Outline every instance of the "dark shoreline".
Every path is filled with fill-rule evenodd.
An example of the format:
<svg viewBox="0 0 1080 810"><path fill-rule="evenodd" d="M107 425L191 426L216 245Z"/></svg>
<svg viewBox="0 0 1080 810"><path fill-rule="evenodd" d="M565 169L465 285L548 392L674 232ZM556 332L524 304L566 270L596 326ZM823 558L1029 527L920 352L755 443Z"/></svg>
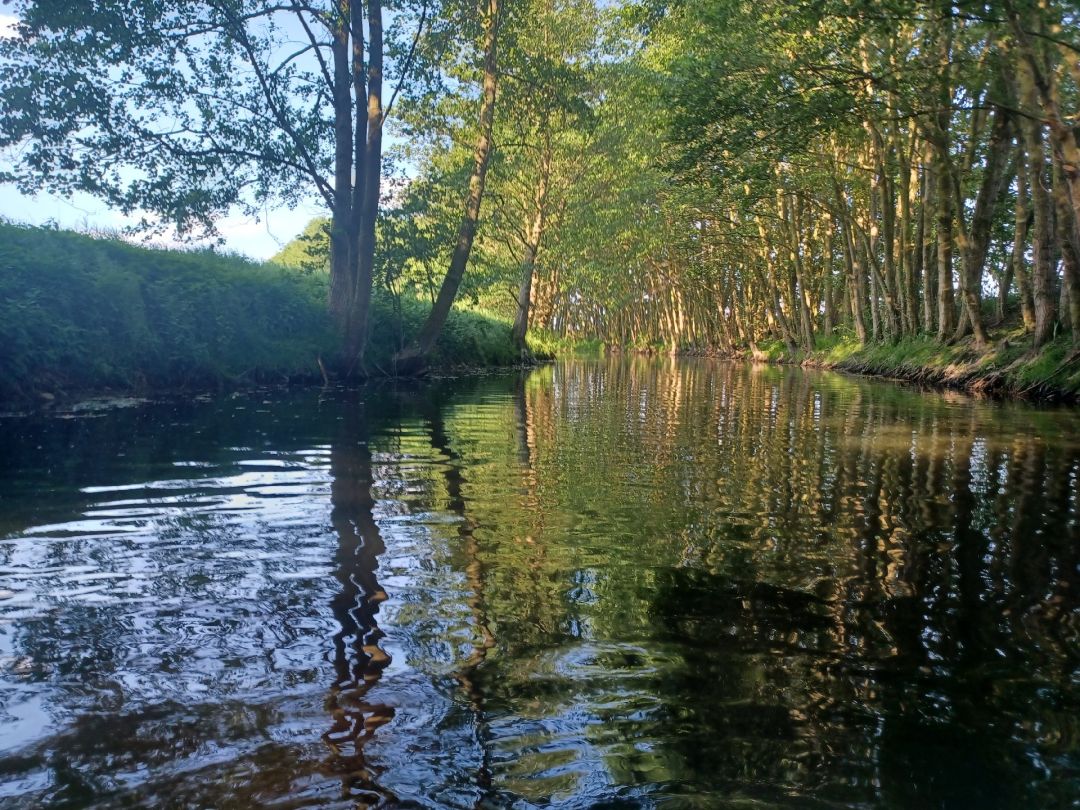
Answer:
<svg viewBox="0 0 1080 810"><path fill-rule="evenodd" d="M443 381L522 372L548 365L551 359L539 359L535 362L506 365L472 365L466 364L429 368L424 374L412 376L375 375L352 381L331 380L327 383L319 373L291 377L274 382L267 379L246 381L220 381L155 388L131 387L74 388L38 392L33 396L0 400L0 419L38 415L57 415L70 416L89 415L114 408L177 400L199 400L228 395L248 395L263 391L268 392L291 388L308 388L335 391L358 390L373 386L413 384L425 381Z"/></svg>

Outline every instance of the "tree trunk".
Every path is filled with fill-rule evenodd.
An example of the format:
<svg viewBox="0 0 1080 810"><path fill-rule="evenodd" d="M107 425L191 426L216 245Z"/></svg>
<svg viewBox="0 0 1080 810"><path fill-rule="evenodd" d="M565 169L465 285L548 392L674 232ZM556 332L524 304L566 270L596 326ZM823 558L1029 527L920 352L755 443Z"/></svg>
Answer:
<svg viewBox="0 0 1080 810"><path fill-rule="evenodd" d="M336 0L331 28L331 50L333 74L334 136L335 141L333 202L330 232L330 262L329 309L343 337L342 367L347 377L362 367L373 283L374 234L378 211L381 164L383 34L381 0L369 0L367 20L369 30L367 78L364 69L363 5L360 1ZM367 115L362 115L366 100Z"/></svg>
<svg viewBox="0 0 1080 810"><path fill-rule="evenodd" d="M544 231L547 193L550 173L551 150L549 137L545 133L545 147L541 162L535 197L535 204L532 221L527 230L516 311L512 331L512 339L521 359L528 359L529 353L526 338L529 322L534 269L541 239Z"/></svg>
<svg viewBox="0 0 1080 810"><path fill-rule="evenodd" d="M1012 271L1016 281L1023 323L1026 331L1035 331L1035 313L1032 288L1032 282L1025 258L1029 214L1027 201L1028 197L1028 181L1027 158L1024 146L1024 137L1022 133L1018 138L1017 171L1017 195L1015 211L1014 238L1011 259ZM1025 122L1020 123L1021 128L1026 127Z"/></svg>
<svg viewBox="0 0 1080 810"><path fill-rule="evenodd" d="M832 216L828 212L825 216L824 227L825 236L824 257L823 297L824 309L824 329L827 336L832 336L836 328L836 319L834 295L833 289L834 285L834 229Z"/></svg>
<svg viewBox="0 0 1080 810"><path fill-rule="evenodd" d="M797 200L785 196L781 212L788 233L787 237L790 253L790 262L788 266L788 296L790 300L792 318L798 317L800 344L804 352L809 353L813 351L815 344L810 309L806 299L807 288L802 258L799 208Z"/></svg>
<svg viewBox="0 0 1080 810"><path fill-rule="evenodd" d="M926 237L924 212L926 197L924 172L920 177L918 171L913 165L912 191L913 197L917 188L918 199L913 199L909 207L918 213L909 213L909 217L915 216L914 231L911 237L909 268L910 308L911 334L917 334L920 329L920 286L923 282L924 264L924 241Z"/></svg>
<svg viewBox="0 0 1080 810"><path fill-rule="evenodd" d="M534 268L538 251L538 243L530 238L525 247L525 253L522 261L521 276L517 298L517 308L512 328L512 339L521 359L526 360L530 354L526 338L528 329Z"/></svg>
<svg viewBox="0 0 1080 810"><path fill-rule="evenodd" d="M351 362L348 371L358 367L362 372L369 326L369 318L374 279L374 262L376 229L380 192L383 114L382 95L383 45L382 12L381 0L368 0L369 54L367 80L366 146L362 157L357 155L357 187L362 190L356 233L357 269L357 285L352 327L347 344ZM362 36L362 23L357 9L353 19L354 43ZM358 65L354 44L354 82L357 86L357 93L361 91L362 79L356 77ZM358 110L357 129L362 126ZM357 107L362 96L357 94ZM354 2L354 10L360 4Z"/></svg>
<svg viewBox="0 0 1080 810"><path fill-rule="evenodd" d="M932 224L933 212L937 210L934 192L936 181L928 162L924 170L924 189L921 213L921 229L922 238L919 248L922 252L923 286L923 329L926 334L933 334L936 326L937 274L935 261L936 251L936 238Z"/></svg>
<svg viewBox="0 0 1080 810"><path fill-rule="evenodd" d="M981 314L981 294L983 275L988 248L995 204L1007 179L1004 171L1009 142L1008 136L1009 120L1004 110L995 107L993 127L989 143L983 179L977 198L970 229L960 226L962 253L961 287L968 320L972 329L976 346L984 347L989 339ZM959 207L962 203L959 186L955 184Z"/></svg>
<svg viewBox="0 0 1080 810"><path fill-rule="evenodd" d="M900 210L899 234L900 240L899 255L900 259L903 308L903 328L905 335L914 335L918 330L918 316L917 311L919 262L921 258L920 247L911 245L918 228L913 226L912 213L918 186L918 173L912 168L911 152L902 158L900 170L901 187L899 196Z"/></svg>
<svg viewBox="0 0 1080 810"><path fill-rule="evenodd" d="M1063 272L1062 311L1068 315L1068 324L1073 334L1073 342L1080 342L1080 236L1077 232L1074 219L1071 215L1070 204L1066 180L1062 168L1056 165L1054 172L1053 197L1055 202L1057 239L1060 246Z"/></svg>
<svg viewBox="0 0 1080 810"><path fill-rule="evenodd" d="M334 132L335 144L333 205L330 230L330 259L329 310L343 335L347 334L355 296L356 278L352 235L353 222L352 197L353 133L352 98L350 91L349 28L349 0L338 0L338 17L333 28L331 52L334 72Z"/></svg>
<svg viewBox="0 0 1080 810"><path fill-rule="evenodd" d="M858 261L851 232L851 225L844 216L840 220L841 233L843 240L843 249L848 277L852 318L857 338L862 345L866 345L868 341L865 314L865 271Z"/></svg>
<svg viewBox="0 0 1080 810"><path fill-rule="evenodd" d="M940 25L938 49L940 77L939 75L936 121L932 139L935 150L938 214L937 242L938 282L938 340L943 343L951 336L956 327L955 303L952 276L953 242L953 202L949 131L951 124L952 100L951 54L952 36L952 8L950 5Z"/></svg>
<svg viewBox="0 0 1080 810"><path fill-rule="evenodd" d="M1033 289L1035 324L1034 335L1034 346L1039 348L1052 338L1056 311L1053 286L1053 264L1051 246L1051 231L1052 205L1048 185L1042 126L1040 122L1024 119L1022 123L1028 156L1028 175L1032 193L1033 219ZM1025 102L1032 105L1036 103L1030 69L1022 64L1019 73Z"/></svg>
<svg viewBox="0 0 1080 810"><path fill-rule="evenodd" d="M937 173L938 188L937 201L937 283L938 289L937 306L938 341L945 342L956 328L955 300L952 276L953 238L953 198L948 167L945 162L949 158L939 154ZM947 145L938 147L947 152Z"/></svg>
<svg viewBox="0 0 1080 810"><path fill-rule="evenodd" d="M880 211L882 220L881 241L880 239L882 261L881 278L886 314L886 325L890 340L896 340L901 336L902 305L898 299L902 294L901 286L898 282L896 255L896 205L894 199L894 188L885 159L886 155L882 154L880 160L881 181L879 187ZM881 149L885 150L885 141L879 137Z"/></svg>
<svg viewBox="0 0 1080 810"><path fill-rule="evenodd" d="M871 287L873 291L871 297L874 308L874 333L875 339L881 336L887 337L891 340L899 337L899 309L892 291L883 275L877 260L876 252L869 237L864 236L863 241L867 264L870 269ZM879 326L882 332L879 336Z"/></svg>
<svg viewBox="0 0 1080 810"><path fill-rule="evenodd" d="M483 91L481 104L478 136L474 154L474 167L470 178L465 208L449 267L432 310L422 329L413 343L394 357L397 373L414 374L423 369L449 314L465 271L477 229L490 154L492 149L492 134L497 84L497 70L496 51L500 12L500 0L488 0L484 21L484 46Z"/></svg>

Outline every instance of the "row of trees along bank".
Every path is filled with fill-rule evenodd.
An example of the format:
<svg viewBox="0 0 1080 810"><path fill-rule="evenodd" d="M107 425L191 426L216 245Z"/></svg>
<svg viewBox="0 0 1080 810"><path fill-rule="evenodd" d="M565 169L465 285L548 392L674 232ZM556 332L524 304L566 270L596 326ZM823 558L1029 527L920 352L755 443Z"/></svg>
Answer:
<svg viewBox="0 0 1080 810"><path fill-rule="evenodd" d="M910 0L685 0L606 3L578 0L395 1L384 33L380 0L199 1L97 0L73 10L22 0L18 35L3 41L1 121L4 145L31 144L14 174L26 187L92 190L123 208L152 211L181 227L213 228L214 217L231 207L298 201L313 188L328 204L326 227L311 230L327 247L332 307L344 336L344 367L362 367L371 287L414 291L432 301L430 321L398 353L402 368L418 368L452 302L465 296L505 315L523 353L527 329L627 346L699 347L731 352L779 339L793 353L809 351L841 331L869 344L919 335L986 346L1000 328L1037 349L1067 330L1080 337L1080 12L1070 0L958 2Z"/></svg>
<svg viewBox="0 0 1080 810"><path fill-rule="evenodd" d="M692 182L697 193L670 206L682 224L679 240L645 272L645 286L658 292L642 302L666 340L701 339L725 348L775 334L793 350L813 350L817 336L847 323L864 343L929 332L944 343L970 334L978 347L988 343L990 324L1004 321L1013 302L1038 348L1061 326L1080 325L1077 234L1080 211L1080 162L1075 115L1080 74L1076 8L1068 3L874 3L756 4L758 13L742 18L743 3L715 2L700 15L672 15L658 28L658 42L674 36L681 45L664 64L674 79L670 118L675 168ZM632 339L642 324L635 305L614 321L617 334ZM993 311L982 304L988 291L996 292Z"/></svg>

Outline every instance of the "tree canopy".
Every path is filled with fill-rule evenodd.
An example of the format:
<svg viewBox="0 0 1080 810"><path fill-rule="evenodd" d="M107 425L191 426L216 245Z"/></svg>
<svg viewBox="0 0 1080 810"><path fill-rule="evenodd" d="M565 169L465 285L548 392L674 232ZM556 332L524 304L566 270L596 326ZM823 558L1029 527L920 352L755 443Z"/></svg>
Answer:
<svg viewBox="0 0 1080 810"><path fill-rule="evenodd" d="M281 259L302 268L330 267L332 306L345 335L347 365L363 354L366 304L374 288L427 299L434 312L409 351L420 354L453 301L477 303L511 320L521 353L527 355L526 331L602 340L617 347L754 353L763 341L779 341L794 355L847 332L866 343L927 334L945 343L969 338L977 349L1006 334L1041 346L1066 329L1080 336L1080 12L1067 0L841 2L832 0L648 0L598 4L591 0L388 3L385 36L380 0L204 0L182 3L118 0L70 4L19 0L17 35L0 43L0 145L18 156L5 177L28 189L83 190L182 228L209 228L227 207L294 203L305 195L322 195L330 214ZM386 120L399 137L386 154L399 173L388 196L381 135Z"/></svg>

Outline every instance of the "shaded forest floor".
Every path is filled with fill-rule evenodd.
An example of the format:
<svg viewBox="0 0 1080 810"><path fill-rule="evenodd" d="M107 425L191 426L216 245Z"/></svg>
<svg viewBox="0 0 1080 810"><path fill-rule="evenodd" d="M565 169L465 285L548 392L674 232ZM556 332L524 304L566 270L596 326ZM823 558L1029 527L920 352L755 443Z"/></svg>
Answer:
<svg viewBox="0 0 1080 810"><path fill-rule="evenodd" d="M964 390L978 394L1080 403L1080 348L1068 333L1060 336L1037 351L1033 350L1031 338L1017 327L997 330L989 346L979 349L970 338L948 346L928 337L906 338L897 342L861 345L853 335L840 335L819 340L817 349L809 355L791 356L780 341L761 344L752 359L767 362L792 362L814 367L899 380L923 385Z"/></svg>

